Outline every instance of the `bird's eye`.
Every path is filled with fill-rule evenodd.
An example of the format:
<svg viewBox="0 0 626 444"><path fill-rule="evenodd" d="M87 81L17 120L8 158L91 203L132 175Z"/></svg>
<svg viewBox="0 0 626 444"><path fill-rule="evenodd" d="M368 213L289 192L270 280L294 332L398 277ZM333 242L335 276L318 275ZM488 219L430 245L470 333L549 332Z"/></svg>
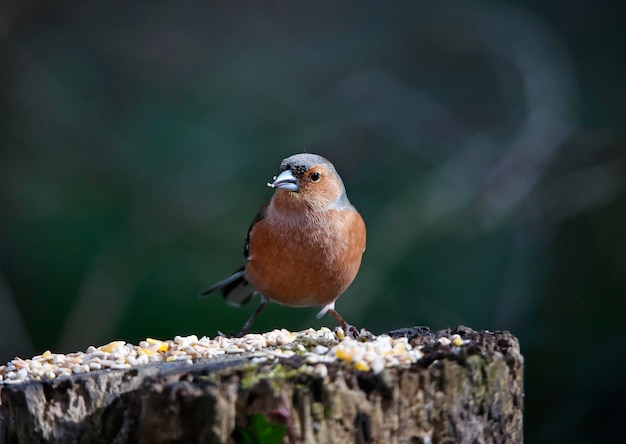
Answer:
<svg viewBox="0 0 626 444"><path fill-rule="evenodd" d="M313 172L310 176L311 181L314 182L318 182L321 178L321 174L318 172Z"/></svg>

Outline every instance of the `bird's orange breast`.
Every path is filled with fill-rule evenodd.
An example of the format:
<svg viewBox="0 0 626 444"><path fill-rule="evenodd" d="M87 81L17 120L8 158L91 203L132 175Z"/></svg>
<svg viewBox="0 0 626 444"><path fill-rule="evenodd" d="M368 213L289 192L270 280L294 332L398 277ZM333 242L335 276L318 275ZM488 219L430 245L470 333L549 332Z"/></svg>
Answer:
<svg viewBox="0 0 626 444"><path fill-rule="evenodd" d="M251 227L249 243L249 259L246 266L246 277L254 288L268 298L282 304L293 306L322 306L330 303L339 297L353 281L359 269L366 240L366 231L364 222L359 213L352 209L333 209L313 214L301 213L287 217L275 209L269 207L264 218Z"/></svg>

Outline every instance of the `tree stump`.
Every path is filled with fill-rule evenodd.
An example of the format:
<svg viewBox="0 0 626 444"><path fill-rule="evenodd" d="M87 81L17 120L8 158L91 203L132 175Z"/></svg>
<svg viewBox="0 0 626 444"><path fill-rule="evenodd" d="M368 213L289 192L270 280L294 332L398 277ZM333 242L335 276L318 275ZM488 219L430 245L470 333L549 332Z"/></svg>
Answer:
<svg viewBox="0 0 626 444"><path fill-rule="evenodd" d="M390 337L407 337L411 345L422 348L422 358L407 367L387 367L378 372L359 370L343 361L309 364L302 355L257 362L248 356L201 361L193 364L163 363L145 365L122 370L106 370L43 381L30 381L18 384L0 384L0 443L78 442L83 443L194 443L266 442L343 443L460 443L522 442L523 362L517 339L508 332L476 332L466 327L435 332L421 326L389 332Z"/></svg>

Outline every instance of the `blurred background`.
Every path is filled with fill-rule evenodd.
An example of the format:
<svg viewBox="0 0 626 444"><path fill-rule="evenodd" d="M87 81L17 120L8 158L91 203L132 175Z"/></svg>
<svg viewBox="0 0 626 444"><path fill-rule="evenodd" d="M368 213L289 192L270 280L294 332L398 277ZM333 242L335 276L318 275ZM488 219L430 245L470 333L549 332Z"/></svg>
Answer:
<svg viewBox="0 0 626 444"><path fill-rule="evenodd" d="M256 210L273 193L266 186L284 157L305 150L329 157L343 177L352 203L360 210L368 226L368 246L359 276L337 305L346 320L377 333L417 324L439 329L463 324L476 329L508 329L519 337L526 362L526 437L528 442L612 442L622 438L626 388L621 346L626 339L626 62L623 2L552 1L334 2L260 4L172 2L46 2L35 0L2 4L0 18L0 362L52 350L65 353L119 339L135 343L146 337L170 338L178 334L212 335L239 329L257 304L234 310L218 297L198 301L196 294L242 265L243 239ZM272 305L256 320L255 330L335 326L332 316L316 321L317 309L294 309Z"/></svg>

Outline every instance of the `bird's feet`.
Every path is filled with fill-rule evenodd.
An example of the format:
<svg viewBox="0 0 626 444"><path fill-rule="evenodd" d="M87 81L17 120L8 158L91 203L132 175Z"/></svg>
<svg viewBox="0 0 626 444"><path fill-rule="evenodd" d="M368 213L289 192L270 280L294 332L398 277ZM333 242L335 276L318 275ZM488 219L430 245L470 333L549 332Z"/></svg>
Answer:
<svg viewBox="0 0 626 444"><path fill-rule="evenodd" d="M358 329L354 326L350 324L346 323L345 322L342 326L342 327L345 333L345 335L353 339L357 339L360 337L360 333Z"/></svg>
<svg viewBox="0 0 626 444"><path fill-rule="evenodd" d="M245 332L242 328L242 330L238 332L236 332L233 330L231 330L226 334L220 331L218 331L218 335L216 336L219 336L230 339L236 338L240 338L246 335L248 333L247 329Z"/></svg>
<svg viewBox="0 0 626 444"><path fill-rule="evenodd" d="M330 313L336 318L342 328L345 335L353 339L359 338L360 334L359 330L354 326L348 323L341 317L337 311L331 308L327 311Z"/></svg>

